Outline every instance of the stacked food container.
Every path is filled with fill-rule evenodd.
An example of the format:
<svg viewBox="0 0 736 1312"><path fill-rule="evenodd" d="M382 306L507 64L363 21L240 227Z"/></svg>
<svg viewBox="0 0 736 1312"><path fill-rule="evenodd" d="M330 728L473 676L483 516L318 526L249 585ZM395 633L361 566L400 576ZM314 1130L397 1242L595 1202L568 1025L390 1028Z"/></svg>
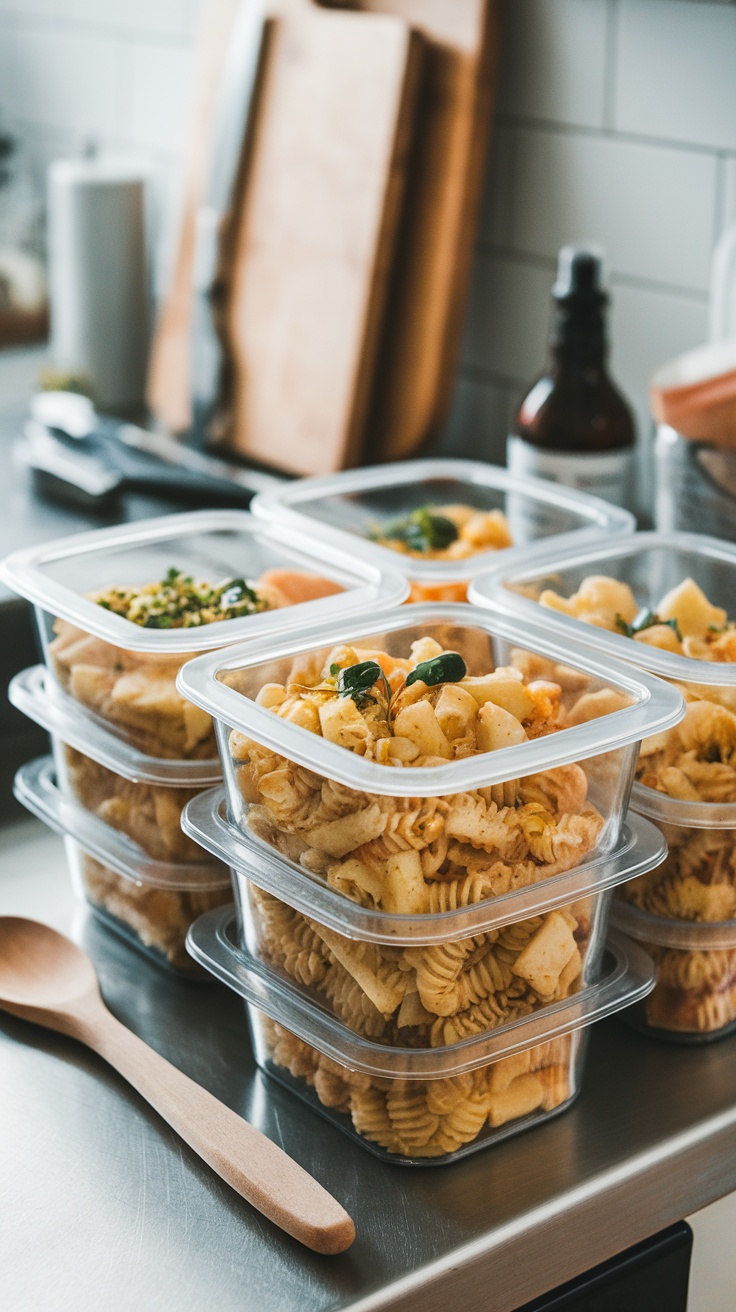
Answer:
<svg viewBox="0 0 736 1312"><path fill-rule="evenodd" d="M631 808L657 822L669 846L669 855L657 869L622 889L613 914L615 923L647 948L657 965L657 985L652 995L626 1015L635 1023L661 1037L698 1043L729 1034L736 1026L736 626L732 623L736 590L736 547L698 534L648 533L574 552L552 550L544 562L496 570L473 585L473 600L524 621L544 615L571 648L584 637L604 656L624 657L683 690L688 705L680 725L643 743Z"/></svg>
<svg viewBox="0 0 736 1312"><path fill-rule="evenodd" d="M273 529L240 510L189 513L85 534L14 554L3 565L4 582L35 605L45 664L19 674L9 690L13 703L51 733L53 756L21 769L15 785L19 800L64 836L75 888L107 923L162 963L189 974L196 968L185 949L186 930L198 915L231 900L229 873L180 830L183 805L222 776L211 718L176 691L176 672L194 654L249 637L300 631L313 623L400 603L408 588L401 575L366 562L346 562L340 553L291 531Z"/></svg>
<svg viewBox="0 0 736 1312"><path fill-rule="evenodd" d="M258 1062L362 1141L395 1160L444 1162L559 1113L578 1093L588 1027L592 1021L643 996L652 983L645 956L604 946L612 888L661 862L665 844L652 824L624 819L640 739L677 721L682 710L681 696L659 681L585 651L573 658L538 625L519 626L452 602L405 606L382 617L325 626L307 639L263 642L199 658L181 669L179 688L215 719L226 787L192 801L184 815L185 830L231 867L240 917L234 929L228 913L206 917L190 930L190 951L246 999Z"/></svg>

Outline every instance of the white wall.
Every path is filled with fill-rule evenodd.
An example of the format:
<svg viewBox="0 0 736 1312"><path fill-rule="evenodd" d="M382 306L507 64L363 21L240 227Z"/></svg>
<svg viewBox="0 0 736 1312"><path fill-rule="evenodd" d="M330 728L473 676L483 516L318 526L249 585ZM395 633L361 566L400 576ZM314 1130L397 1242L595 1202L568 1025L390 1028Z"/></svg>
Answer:
<svg viewBox="0 0 736 1312"><path fill-rule="evenodd" d="M653 366L704 339L709 258L715 238L729 218L736 218L736 7L685 0L505 0L506 24L500 100L456 399L445 448L503 459L503 441L510 413L543 361L556 250L565 240L594 239L607 249L611 279L614 372L636 405L641 430L647 431L646 379ZM194 30L204 0L0 0L0 125L17 126L31 146L38 175L47 159L95 139L108 146L149 152L162 171L163 213L169 217L187 118Z"/></svg>

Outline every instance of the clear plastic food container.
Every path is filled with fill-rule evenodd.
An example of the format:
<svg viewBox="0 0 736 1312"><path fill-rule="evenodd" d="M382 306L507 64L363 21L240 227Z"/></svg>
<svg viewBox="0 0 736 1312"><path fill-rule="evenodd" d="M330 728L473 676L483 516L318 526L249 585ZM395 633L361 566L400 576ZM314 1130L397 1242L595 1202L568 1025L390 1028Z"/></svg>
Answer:
<svg viewBox="0 0 736 1312"><path fill-rule="evenodd" d="M325 628L310 641L289 640L214 654L189 663L179 675L181 692L215 716L232 818L244 833L256 833L347 898L384 911L417 915L461 907L550 879L617 848L641 737L675 723L682 713L681 695L660 681L579 647L574 658L539 626L518 625L463 605L405 606L386 616L378 632L375 619ZM302 695L347 650L358 674L370 667L365 655L380 656L396 683L391 712L393 732L380 743L365 732L363 718L351 697L319 691L320 713L307 705ZM439 649L470 672L466 681L432 686L405 673L418 654ZM342 746L345 723L373 759ZM369 698L380 715L381 679ZM333 740L303 726L326 727ZM435 711L426 695L440 692ZM401 700L408 693L408 716Z"/></svg>
<svg viewBox="0 0 736 1312"><path fill-rule="evenodd" d="M581 1087L589 1025L644 997L654 982L651 961L634 943L612 942L601 981L535 1015L507 1023L489 1033L440 1047L389 1047L352 1031L293 982L285 980L238 945L234 914L227 908L204 916L189 930L188 947L196 961L246 1000L256 1059L260 1067L363 1146L385 1160L405 1165L446 1164L547 1120L570 1106Z"/></svg>
<svg viewBox="0 0 736 1312"><path fill-rule="evenodd" d="M48 694L47 685L51 680L43 666L35 666L14 677L9 688L9 698L14 705L50 732L59 789L113 828L124 832L153 859L169 862L195 862L202 859L201 849L181 830L181 812L188 801L221 774L219 760L210 763L150 759L106 729L65 693Z"/></svg>
<svg viewBox="0 0 736 1312"><path fill-rule="evenodd" d="M444 459L429 459L395 463L287 483L253 499L252 513L275 523L293 526L388 567L400 568L412 585L411 601L430 600L464 601L468 582L500 559L510 564L522 550L544 538L547 547L633 532L635 521L628 512L548 481L515 477L504 469L480 462Z"/></svg>
<svg viewBox="0 0 736 1312"><path fill-rule="evenodd" d="M519 623L543 617L559 637L572 647L583 638L603 655L620 657L675 684L684 691L688 704L683 721L669 734L644 744L636 777L647 786L683 801L736 802L736 629L729 630L727 620L736 620L736 546L710 537L681 533L641 533L612 543L587 546L579 551L550 552L547 559L490 571L472 584L471 601L514 617ZM574 599L567 608L588 616L587 622L559 610L560 600ZM635 629L637 637L625 636L624 626Z"/></svg>
<svg viewBox="0 0 736 1312"><path fill-rule="evenodd" d="M249 638L304 630L321 621L387 608L404 599L409 588L401 574L368 560L353 559L331 545L282 526L270 525L236 509L193 512L90 532L16 552L0 565L0 576L8 586L34 604L46 663L63 689L144 754L162 758L207 760L217 755L210 717L185 702L176 689L176 673L183 662L195 654ZM206 608L194 607L199 623L178 628L192 581L213 585L214 598ZM251 613L210 622L225 607L226 613L251 608ZM158 585L156 595L139 591L150 584ZM142 624L127 617L127 611L137 614ZM137 594L130 604L128 588Z"/></svg>
<svg viewBox="0 0 736 1312"><path fill-rule="evenodd" d="M624 824L620 843L609 853L600 853L565 872L522 888L496 894L476 902L429 913L414 914L388 911L351 900L323 876L281 855L267 842L241 829L228 818L224 789L216 788L200 794L183 809L182 824L186 833L210 854L232 868L235 893L249 882L347 939L368 943L414 946L446 944L494 930L612 890L662 863L667 847L658 826L629 812Z"/></svg>
<svg viewBox="0 0 736 1312"><path fill-rule="evenodd" d="M313 998L357 1032L382 1043L403 1046L442 1046L549 1006L598 979L613 887L660 862L666 848L660 833L647 820L636 818L617 851L558 878L462 909L415 916L376 912L351 902L255 840L244 839L225 816L223 790L213 790L188 804L183 823L186 831L212 853L229 861L241 926L241 940L255 958L305 987Z"/></svg>
<svg viewBox="0 0 736 1312"><path fill-rule="evenodd" d="M736 803L709 803L678 800L636 783L632 791L631 805L640 813L656 821L668 845L668 854L662 863L621 890L621 896L641 909L662 917L701 922L736 920Z"/></svg>
<svg viewBox="0 0 736 1312"><path fill-rule="evenodd" d="M653 960L656 972L656 984L652 993L626 1013L626 1019L636 1028L661 1038L688 1043L706 1043L724 1037L736 1030L736 925L734 921L698 923L658 917L624 902L617 901L612 911L612 922L631 939L643 945Z"/></svg>
<svg viewBox="0 0 736 1312"><path fill-rule="evenodd" d="M159 963L191 976L194 967L185 949L185 936L191 923L204 912L228 902L232 895L227 869L217 861L170 862L153 859L138 844L65 795L56 787L54 762L47 756L24 765L15 777L15 795L21 803L64 838L75 890L113 930Z"/></svg>

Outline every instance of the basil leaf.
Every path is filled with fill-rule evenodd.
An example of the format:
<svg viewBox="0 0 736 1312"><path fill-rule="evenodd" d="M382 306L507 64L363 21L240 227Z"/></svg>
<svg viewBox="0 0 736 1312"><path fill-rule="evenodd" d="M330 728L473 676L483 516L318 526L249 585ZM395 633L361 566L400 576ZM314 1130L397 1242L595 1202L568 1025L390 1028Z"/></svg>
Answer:
<svg viewBox="0 0 736 1312"><path fill-rule="evenodd" d="M445 652L427 661L421 662L406 676L406 687L420 680L429 686L435 686L444 682L459 682L467 673L467 668L465 662L460 654L455 652Z"/></svg>
<svg viewBox="0 0 736 1312"><path fill-rule="evenodd" d="M363 693L369 690L381 676L382 672L380 667L376 661L369 660L341 669L338 678L338 692L342 695L351 697L358 693Z"/></svg>
<svg viewBox="0 0 736 1312"><path fill-rule="evenodd" d="M427 507L421 507L400 520L393 522L373 535L374 537L399 540L412 550L424 553L430 550L442 550L458 539L459 531L454 522L446 516L434 513Z"/></svg>
<svg viewBox="0 0 736 1312"><path fill-rule="evenodd" d="M244 579L234 579L223 585L219 597L220 609L229 609L245 601L255 604L257 600L257 596Z"/></svg>
<svg viewBox="0 0 736 1312"><path fill-rule="evenodd" d="M331 677L335 678L339 675L341 668L338 663L332 663L329 668L329 673Z"/></svg>

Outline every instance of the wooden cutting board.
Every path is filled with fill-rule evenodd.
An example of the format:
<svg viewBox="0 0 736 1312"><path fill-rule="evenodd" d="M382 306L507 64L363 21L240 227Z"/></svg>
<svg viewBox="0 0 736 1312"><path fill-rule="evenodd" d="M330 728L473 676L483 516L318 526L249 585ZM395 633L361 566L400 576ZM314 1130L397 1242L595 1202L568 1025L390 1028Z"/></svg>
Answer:
<svg viewBox="0 0 736 1312"><path fill-rule="evenodd" d="M387 289L398 229L423 48L421 38L399 17L302 7L275 23L268 50L243 204L234 226L227 331L232 353L231 426L228 445L247 457L300 474L322 474L357 463L363 442Z"/></svg>
<svg viewBox="0 0 736 1312"><path fill-rule="evenodd" d="M364 463L409 457L441 431L451 400L462 335L484 169L490 131L500 39L500 14L497 0L355 0L360 10L398 16L417 28L428 42L417 114L419 123L379 359L369 429L363 454Z"/></svg>

